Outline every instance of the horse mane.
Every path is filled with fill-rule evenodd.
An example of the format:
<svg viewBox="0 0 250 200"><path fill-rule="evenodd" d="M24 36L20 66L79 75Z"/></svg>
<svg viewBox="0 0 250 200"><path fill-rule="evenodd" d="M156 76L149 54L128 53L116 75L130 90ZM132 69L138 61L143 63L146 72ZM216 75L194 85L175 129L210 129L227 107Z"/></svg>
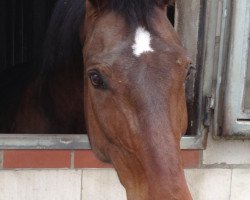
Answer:
<svg viewBox="0 0 250 200"><path fill-rule="evenodd" d="M9 133L14 125L13 121L17 112L22 96L22 94L32 79L33 76L36 72L37 68L33 68L35 67L30 63L22 63L24 64L19 64L12 66L7 67L4 71L0 71L0 123L0 131L5 133Z"/></svg>
<svg viewBox="0 0 250 200"><path fill-rule="evenodd" d="M82 62L82 54L81 52L82 48L79 35L81 25L82 25L85 13L85 0L58 0L55 7L52 15L50 21L47 31L43 49L43 53L42 70L44 76L49 70L54 70L55 68L70 65L70 67L75 67L71 63L76 63Z"/></svg>
<svg viewBox="0 0 250 200"><path fill-rule="evenodd" d="M63 117L68 115L66 109L71 106L70 98L70 93L66 93L62 98L61 94L64 90L71 91L76 87L83 88L83 72L84 68L83 64L82 47L80 40L80 29L84 22L85 10L85 0L58 0L53 11L47 31L43 49L43 58L37 84L37 92L36 97L37 101L37 105L40 105L44 113L48 118L50 123L50 127L58 130L60 126L55 127L58 122L60 115ZM72 85L73 83L69 80L73 77L78 81L76 85ZM63 104L58 105L58 101L64 102L64 107L59 107ZM79 102L81 101L79 93L79 97L73 97ZM66 80L62 83L57 79ZM55 86L56 90L57 94L55 94ZM80 105L79 106L79 110L81 110ZM68 121L74 121L73 119ZM74 122L70 123L74 125Z"/></svg>

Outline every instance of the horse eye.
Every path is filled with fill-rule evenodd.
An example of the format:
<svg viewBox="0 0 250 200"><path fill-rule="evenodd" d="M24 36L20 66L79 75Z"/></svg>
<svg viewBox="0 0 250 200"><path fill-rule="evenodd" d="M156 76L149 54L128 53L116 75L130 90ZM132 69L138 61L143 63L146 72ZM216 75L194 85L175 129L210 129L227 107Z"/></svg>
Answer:
<svg viewBox="0 0 250 200"><path fill-rule="evenodd" d="M88 73L89 78L93 86L98 89L107 89L106 84L103 78L103 77L99 71L95 70L90 70Z"/></svg>

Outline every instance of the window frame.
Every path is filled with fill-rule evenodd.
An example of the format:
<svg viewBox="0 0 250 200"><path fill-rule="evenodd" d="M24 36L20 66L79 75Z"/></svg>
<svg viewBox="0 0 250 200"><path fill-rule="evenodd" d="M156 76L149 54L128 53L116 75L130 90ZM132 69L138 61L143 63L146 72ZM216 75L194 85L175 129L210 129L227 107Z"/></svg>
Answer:
<svg viewBox="0 0 250 200"><path fill-rule="evenodd" d="M245 80L247 69L249 44L248 39L250 32L250 22L249 18L250 4L247 0L243 1L223 0L221 3L221 10L219 13L217 23L217 36L216 34L217 43L215 43L215 54L218 53L218 56L214 63L218 66L217 71L217 75L214 81L214 91L213 98L215 102L214 110L213 131L213 135L217 138L224 137L230 139L250 139L250 113L244 111L244 100Z"/></svg>
<svg viewBox="0 0 250 200"><path fill-rule="evenodd" d="M44 149L70 149L74 150L79 149L91 149L90 143L87 135L85 134L29 134L0 134L0 148L5 150L10 149ZM183 136L181 142L181 149L204 149L205 144L204 143L204 138L199 136Z"/></svg>

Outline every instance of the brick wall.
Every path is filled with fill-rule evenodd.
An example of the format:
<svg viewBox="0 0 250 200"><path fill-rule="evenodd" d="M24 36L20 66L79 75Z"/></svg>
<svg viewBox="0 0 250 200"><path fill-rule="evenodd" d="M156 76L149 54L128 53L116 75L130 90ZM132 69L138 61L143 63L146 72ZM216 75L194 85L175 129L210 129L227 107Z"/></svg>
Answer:
<svg viewBox="0 0 250 200"><path fill-rule="evenodd" d="M0 168L4 167L3 166L3 153L4 152L0 151Z"/></svg>
<svg viewBox="0 0 250 200"><path fill-rule="evenodd" d="M116 172L112 169L112 166L101 162L95 159L92 151L88 150L81 151L77 150L5 150L0 152L0 166L3 159L3 168L0 172L0 200L41 200L45 199L62 200L126 200L125 192L119 181ZM249 200L250 192L250 140L241 141L213 140L210 133L208 139L207 149L203 151L196 150L182 151L182 156L185 168L192 168L185 170L186 179L194 200Z"/></svg>
<svg viewBox="0 0 250 200"><path fill-rule="evenodd" d="M93 152L90 150L30 150L3 150L0 154L0 166L4 169L27 168L66 168L70 169L79 168L112 168L112 165L105 163L101 162L95 158ZM201 151L197 150L183 150L182 153L183 163L185 168L197 168L200 166L201 156Z"/></svg>

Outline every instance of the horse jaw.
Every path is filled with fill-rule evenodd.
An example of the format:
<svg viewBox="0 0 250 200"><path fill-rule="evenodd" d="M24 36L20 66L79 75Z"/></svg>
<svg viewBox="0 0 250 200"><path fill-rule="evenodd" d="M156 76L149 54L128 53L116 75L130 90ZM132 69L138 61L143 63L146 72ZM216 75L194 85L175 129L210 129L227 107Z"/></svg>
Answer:
<svg viewBox="0 0 250 200"><path fill-rule="evenodd" d="M159 154L160 148L152 150L146 153L141 151L137 151L137 153L131 152L122 151L113 146L114 147L109 148L109 155L115 168L116 168L119 178L126 190L128 200L192 200L192 198L187 185L185 179L184 171L182 167L182 162L180 156L180 152L177 147L173 142L170 148L172 149L173 153L168 153L160 160L155 160L155 162L152 162L155 153ZM150 154L151 151L153 153L150 155L145 155L148 153Z"/></svg>

